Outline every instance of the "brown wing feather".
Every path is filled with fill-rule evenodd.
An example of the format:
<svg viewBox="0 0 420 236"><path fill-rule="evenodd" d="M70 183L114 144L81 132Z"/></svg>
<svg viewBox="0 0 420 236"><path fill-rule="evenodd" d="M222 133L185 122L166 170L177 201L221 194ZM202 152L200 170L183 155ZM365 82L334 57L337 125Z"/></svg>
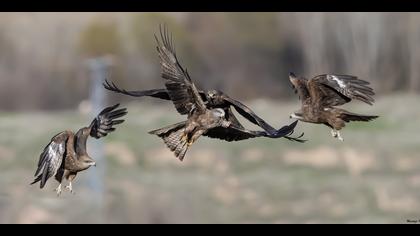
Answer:
<svg viewBox="0 0 420 236"><path fill-rule="evenodd" d="M167 90L168 89L156 89L144 90L132 91L128 91L117 86L112 81L110 84L110 82L106 80L103 84L104 88L113 92L122 94L134 97L140 97L147 96L161 99L166 100L171 100L171 99ZM204 102L207 100L205 92L200 90L199 93Z"/></svg>
<svg viewBox="0 0 420 236"><path fill-rule="evenodd" d="M169 39L172 37L167 31L165 26L164 29L160 28L160 33L162 44L156 36L155 37L157 42L157 49L159 56L162 73L162 77L165 81L165 85L168 91L168 93L177 110L181 114L189 114L194 108L203 111L206 109L205 105L196 87L192 81L187 71L183 69L178 60L171 40Z"/></svg>
<svg viewBox="0 0 420 236"><path fill-rule="evenodd" d="M223 99L229 104L234 107L236 111L248 120L253 123L259 126L269 133L274 134L277 130L270 125L261 118L254 113L251 109L239 101L233 99L226 95L223 95Z"/></svg>
<svg viewBox="0 0 420 236"><path fill-rule="evenodd" d="M118 118L120 118L126 115L127 113L127 109L125 108L114 110L121 104L116 104L116 105L108 107L102 110L98 116L93 120L89 128L90 128L90 136L91 136L97 139L107 136L109 133L114 131L116 129L112 126L120 124L124 122L124 120L118 120Z"/></svg>
<svg viewBox="0 0 420 236"><path fill-rule="evenodd" d="M168 93L166 89L156 89L137 91L128 91L124 89L119 88L112 82L106 80L103 84L104 88L113 92L122 94L134 97L141 97L146 96L163 99L164 100L170 100L169 94Z"/></svg>
<svg viewBox="0 0 420 236"><path fill-rule="evenodd" d="M308 86L310 89L311 96L315 96L320 98L321 103L325 106L335 106L342 105L349 102L353 99L359 100L371 105L373 104L374 100L372 97L374 94L373 89L368 86L369 82L361 80L354 76L348 75L339 75L323 74L325 75L320 75L313 78L308 81Z"/></svg>
<svg viewBox="0 0 420 236"><path fill-rule="evenodd" d="M72 133L65 131L60 133L53 137L48 145L44 149L42 153L38 162L38 167L35 174L35 180L31 184L31 185L41 181L40 188L43 188L49 178L57 174L62 165L67 145L66 145L70 135Z"/></svg>
<svg viewBox="0 0 420 236"><path fill-rule="evenodd" d="M298 94L299 98L302 102L303 104L308 98L309 100L311 96L310 96L307 85L308 80L304 78L300 77L297 77L294 73L290 72L289 75L289 79L291 83L295 93Z"/></svg>

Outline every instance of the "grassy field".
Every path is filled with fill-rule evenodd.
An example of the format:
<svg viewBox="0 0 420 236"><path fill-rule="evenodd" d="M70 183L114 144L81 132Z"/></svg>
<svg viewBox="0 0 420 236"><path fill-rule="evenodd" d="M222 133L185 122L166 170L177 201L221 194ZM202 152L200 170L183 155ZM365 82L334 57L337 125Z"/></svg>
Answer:
<svg viewBox="0 0 420 236"><path fill-rule="evenodd" d="M304 144L290 142L284 139L271 139L263 138L231 143L205 138L201 138L189 151L184 162L178 161L158 137L148 135L147 131L186 119L176 114L172 104L164 103L155 106L147 99L124 104L130 109L126 122L118 128L116 132L104 139L105 162L99 162L105 170L102 192L94 191L91 180L101 167L81 173L74 184L76 195L66 192L58 199L53 191L57 183L51 180L43 190L29 184L32 180L39 154L53 135L65 129L77 129L90 123L92 116L80 114L76 111L16 113L0 113L0 223L405 223L407 219L420 219L420 111L418 104L420 96L398 94L379 98L373 107L359 103L351 104L348 108L355 112L380 115L380 118L370 123L353 123L347 126L342 133L344 142L333 139L328 128L323 126L299 123L296 134L304 131L308 142ZM298 108L298 102L287 103L274 101L259 100L246 103L275 127L292 122L288 118L290 113ZM90 148L98 141L90 140ZM244 122L248 128L257 128Z"/></svg>

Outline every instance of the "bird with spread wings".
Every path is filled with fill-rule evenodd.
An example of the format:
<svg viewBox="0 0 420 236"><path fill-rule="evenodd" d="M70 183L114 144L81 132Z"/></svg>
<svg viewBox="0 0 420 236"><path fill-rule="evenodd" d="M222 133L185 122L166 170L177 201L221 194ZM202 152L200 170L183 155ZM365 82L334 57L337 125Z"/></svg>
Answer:
<svg viewBox="0 0 420 236"><path fill-rule="evenodd" d="M117 120L127 114L127 110L124 108L115 110L120 104L116 104L101 111L99 115L91 122L90 126L79 129L76 134L69 130L61 132L53 137L48 145L44 149L39 159L37 169L35 175L35 179L30 185L40 182L40 188L43 188L49 178L54 176L59 183L59 185L55 190L58 196L61 194L62 190L61 188L63 177L70 182L66 189L73 193L72 183L78 173L87 169L92 166L96 166L95 161L88 155L86 147L88 136L98 139L104 137L115 130L113 126L123 123L125 120Z"/></svg>
<svg viewBox="0 0 420 236"><path fill-rule="evenodd" d="M167 96L168 100L172 101L177 111L183 115L187 115L187 120L170 126L148 132L162 138L170 150L174 152L175 156L182 161L189 147L202 135L212 138L216 138L228 141L236 141L258 137L263 137L286 136L292 133L297 123L297 121L288 126L282 127L273 134L269 134L264 131L251 131L244 128L235 117L228 106L222 107L212 107L205 104L203 96L196 87L188 73L180 64L175 52L171 37L165 28L161 28L160 33L161 42L155 34L157 45L157 49L160 60L161 70L161 75L165 83L166 90L160 93L159 97Z"/></svg>
<svg viewBox="0 0 420 236"><path fill-rule="evenodd" d="M259 126L265 130L265 132L259 131L251 131L253 134L273 138L285 138L292 141L304 142L305 140L299 139L303 136L303 132L299 137L290 137L296 124L296 123L284 126L277 130L270 125L265 121L254 113L251 109L242 103L230 97L221 91L217 90L211 90L206 92L201 90L197 90L198 97L202 100L207 109L212 109L219 108L224 110L225 116L226 119L232 121L238 127L244 129L232 111L232 107L241 115L254 124ZM171 41L164 39L168 36L165 28L163 33L161 33L166 53L170 53L172 61L167 57L162 57L160 51L163 51L159 45L158 49L161 65L163 69L162 76L166 79L171 76L189 76L185 69L185 72L177 58ZM126 91L128 90L118 88L113 82L109 82L106 80L104 84L105 89L126 95L136 97L140 97L147 96L167 100L172 100L169 89L155 89L139 91ZM184 115L189 113L189 111L186 106L179 105L179 100L176 100L176 108L179 113ZM238 141L233 138L225 137L230 141ZM174 87L179 86L173 82L170 86ZM186 86L181 83L181 87ZM165 47L165 42L168 46Z"/></svg>
<svg viewBox="0 0 420 236"><path fill-rule="evenodd" d="M350 75L337 75L329 74L319 75L313 78L309 79L298 77L294 74L290 72L289 79L292 84L295 91L298 95L302 103L301 109L290 115L290 117L305 122L320 124L324 124L332 129L331 132L332 136L343 141L339 131L344 127L346 122L355 121L371 121L379 116L363 115L350 112L340 108L335 107L348 103L354 99L372 105L375 100L371 97L375 94L367 81L362 80Z"/></svg>

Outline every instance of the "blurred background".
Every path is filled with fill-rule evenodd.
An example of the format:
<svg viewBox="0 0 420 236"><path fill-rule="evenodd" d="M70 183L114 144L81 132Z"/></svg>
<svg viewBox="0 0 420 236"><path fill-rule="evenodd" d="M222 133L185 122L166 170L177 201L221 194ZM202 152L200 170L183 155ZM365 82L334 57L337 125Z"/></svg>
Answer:
<svg viewBox="0 0 420 236"><path fill-rule="evenodd" d="M420 217L420 128L420 13L0 13L0 223L401 223ZM106 78L129 90L163 88L154 35L164 22L172 33L179 59L200 89L219 89L242 101L268 122L277 128L290 123L289 115L301 106L288 81L289 71L307 77L325 73L351 74L370 82L376 93L374 106L354 102L344 107L357 113L379 115L379 119L369 123L351 123L342 131L343 143L331 137L329 127L299 123L295 133L305 132L306 143L302 144L280 139L263 138L232 143L202 138L190 149L184 162L178 162L160 139L146 132L186 119L178 114L171 103L150 98L138 99L111 93L101 88L102 80ZM30 186L40 153L54 135L65 129L76 130L89 124L99 109L118 102L129 109L126 120L114 133L101 140L89 140L88 152L98 163L98 167L79 173L74 184L75 196L65 191L59 199L54 192L58 182L51 179L42 191L36 185ZM260 129L241 118L247 128Z"/></svg>

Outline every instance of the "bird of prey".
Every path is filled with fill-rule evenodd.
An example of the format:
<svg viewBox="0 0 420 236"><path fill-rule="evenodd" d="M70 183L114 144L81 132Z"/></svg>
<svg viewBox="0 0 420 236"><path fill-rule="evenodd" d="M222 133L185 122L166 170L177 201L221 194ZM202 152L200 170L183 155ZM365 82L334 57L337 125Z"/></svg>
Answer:
<svg viewBox="0 0 420 236"><path fill-rule="evenodd" d="M298 138L288 136L292 133L286 132L292 125L284 126L278 130L274 128L255 114L252 110L242 103L230 97L221 91L217 90L212 90L205 92L206 91L197 90L198 95L204 103L207 109L211 109L220 108L224 110L225 118L229 120L230 119L242 128L242 126L237 119L232 111L232 107L241 115L254 124L259 126L265 130L265 133L257 132L255 133L272 138L280 138L282 137L294 141L302 142L306 141L299 138L303 136L303 132ZM168 45L165 50L171 55L170 59L167 55L166 57L161 56L161 51L164 49L158 49L161 65L166 71L162 75L166 80L170 76L186 76L187 72L180 65L174 51L169 50L173 50L171 42L166 42ZM139 91L129 91L118 88L112 81L111 83L106 80L104 84L103 83L104 88L113 92L135 97L140 97L147 96L167 100L172 100L169 89L155 89ZM184 114L188 114L189 110L184 106L175 106L179 113ZM169 86L177 86L177 84L173 83Z"/></svg>
<svg viewBox="0 0 420 236"><path fill-rule="evenodd" d="M187 71L179 64L170 35L169 35L166 29L160 31L161 41L155 36L157 43L157 49L160 60L161 68L161 75L164 80L166 89L158 96L168 96L173 103L177 111L183 115L187 115L187 120L170 126L148 132L162 138L170 150L174 152L175 156L182 161L189 147L202 135L213 138L217 138L228 141L234 141L263 136L267 137L272 136L285 136L291 134L294 129L296 122L277 131L273 134L269 134L264 131L250 131L245 129L236 119L230 109L223 109L229 107L207 107L202 96L191 79Z"/></svg>
<svg viewBox="0 0 420 236"><path fill-rule="evenodd" d="M372 97L374 93L372 88L368 86L369 82L362 80L350 75L337 75L329 74L319 75L311 79L299 78L290 72L289 77L295 91L298 95L302 103L301 109L290 115L290 118L294 118L306 122L320 124L324 124L331 128L331 133L334 138L338 138L340 141L344 141L340 134L339 130L343 128L346 122L355 121L371 121L379 116L363 115L350 112L334 106L339 106L349 102L353 99L360 100L372 106L374 100Z"/></svg>
<svg viewBox="0 0 420 236"><path fill-rule="evenodd" d="M72 183L78 173L87 169L92 166L96 166L95 161L88 155L86 147L88 137L90 136L98 139L106 136L115 130L113 126L123 123L125 120L117 120L127 114L126 108L115 110L120 104L116 104L116 105L108 107L102 110L98 116L91 122L90 126L79 129L76 134L68 130L61 132L53 137L48 145L44 149L40 157L35 175L35 179L30 185L40 182L40 188L42 189L50 177L54 176L59 183L58 187L55 190L58 196L61 194L62 190L61 188L63 177L70 182L66 189L73 193Z"/></svg>
<svg viewBox="0 0 420 236"><path fill-rule="evenodd" d="M257 131L254 133L270 138L285 138L292 141L304 142L307 140L299 139L304 135L303 133L297 137L290 137L291 133L285 133L286 130L291 127L291 125L295 126L295 124L284 126L277 130L270 125L265 121L254 113L252 110L242 103L230 97L226 94L219 90L211 90L206 92L199 90L200 95L205 104L208 109L220 108L224 110L227 117L225 118L234 120L238 125L242 126L237 119L232 111L232 106L240 114L248 120L264 129L267 132L261 132ZM129 91L117 87L113 82L109 82L106 80L104 84L105 89L118 93L134 97L139 97L148 96L165 100L171 100L168 91L165 89L156 89L137 91Z"/></svg>

